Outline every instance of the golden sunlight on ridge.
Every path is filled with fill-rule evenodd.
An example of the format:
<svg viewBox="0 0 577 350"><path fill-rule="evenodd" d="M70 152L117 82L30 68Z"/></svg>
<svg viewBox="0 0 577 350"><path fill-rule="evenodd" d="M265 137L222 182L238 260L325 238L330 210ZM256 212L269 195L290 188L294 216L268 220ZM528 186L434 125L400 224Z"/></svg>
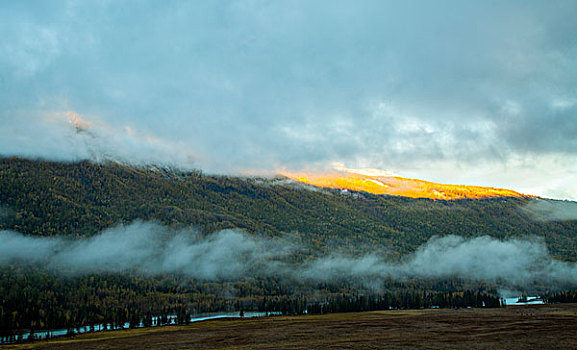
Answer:
<svg viewBox="0 0 577 350"><path fill-rule="evenodd" d="M385 195L392 195L415 198L425 198L445 200L470 199L478 199L504 197L534 197L529 195L525 195L512 190L487 187L464 185L455 185L441 184L414 179L410 179L396 176L373 176L347 171L322 174L298 173L280 172L279 174L295 181L311 185L317 187L338 189L356 191L362 191L374 194Z"/></svg>

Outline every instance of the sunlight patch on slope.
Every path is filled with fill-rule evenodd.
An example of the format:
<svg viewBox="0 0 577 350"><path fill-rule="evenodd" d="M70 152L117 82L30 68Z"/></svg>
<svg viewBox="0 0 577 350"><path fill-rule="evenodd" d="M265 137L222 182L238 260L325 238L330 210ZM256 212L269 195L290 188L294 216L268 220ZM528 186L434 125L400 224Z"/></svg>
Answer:
<svg viewBox="0 0 577 350"><path fill-rule="evenodd" d="M279 174L295 181L318 187L367 192L380 195L391 195L415 198L424 198L450 200L463 199L477 199L507 197L532 197L512 190L478 186L441 184L414 179L410 179L397 176L389 176L369 175L363 172L355 172L354 169L339 168L336 172L321 174L280 172ZM374 174L379 172L372 171L368 173ZM388 174L384 171L379 174Z"/></svg>

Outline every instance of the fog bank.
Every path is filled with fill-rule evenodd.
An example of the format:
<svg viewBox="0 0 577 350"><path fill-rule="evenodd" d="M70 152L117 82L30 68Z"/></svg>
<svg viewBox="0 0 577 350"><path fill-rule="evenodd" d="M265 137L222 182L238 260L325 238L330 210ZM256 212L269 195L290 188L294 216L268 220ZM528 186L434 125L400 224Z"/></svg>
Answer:
<svg viewBox="0 0 577 350"><path fill-rule="evenodd" d="M535 282L555 284L577 284L577 264L556 260L551 257L543 240L536 238L501 241L487 236L468 238L456 236L434 237L400 262L392 263L376 251L357 257L347 257L335 254L319 258L310 258L301 263L290 263L290 254L304 248L286 240L265 238L235 230L224 230L205 236L193 229L174 230L154 223L136 222L129 225L111 228L95 236L76 240L58 237L32 237L9 231L0 231L0 265L11 264L41 264L64 274L135 271L150 275L176 273L203 280L237 279L248 276L288 278L303 281L323 281L354 280L366 283L379 283L385 279L403 280L409 278L439 279L456 278L494 283L501 286L516 285L528 285Z"/></svg>

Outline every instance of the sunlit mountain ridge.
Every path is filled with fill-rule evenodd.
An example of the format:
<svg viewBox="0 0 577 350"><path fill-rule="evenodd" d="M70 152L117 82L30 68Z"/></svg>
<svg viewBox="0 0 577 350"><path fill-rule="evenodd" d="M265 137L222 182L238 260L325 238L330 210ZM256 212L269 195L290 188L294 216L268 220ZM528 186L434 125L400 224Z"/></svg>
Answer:
<svg viewBox="0 0 577 350"><path fill-rule="evenodd" d="M280 172L279 174L295 181L317 187L366 192L379 195L390 195L414 198L425 198L441 200L476 199L507 197L526 198L536 198L535 196L523 194L513 190L489 187L466 185L456 185L435 183L416 179L405 178L398 176L383 176L374 172L370 173L348 169L342 170L323 174Z"/></svg>

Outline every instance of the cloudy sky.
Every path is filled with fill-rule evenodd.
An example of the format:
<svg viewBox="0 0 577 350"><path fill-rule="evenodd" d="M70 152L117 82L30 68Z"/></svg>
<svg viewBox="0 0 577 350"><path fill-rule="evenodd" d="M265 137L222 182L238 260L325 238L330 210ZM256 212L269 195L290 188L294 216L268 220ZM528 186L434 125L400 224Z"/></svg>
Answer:
<svg viewBox="0 0 577 350"><path fill-rule="evenodd" d="M404 176L442 182L503 187L555 198L577 199L577 15L577 1L367 1L7 1L0 2L0 154L66 160L111 158L137 164L153 163L237 174L270 173L280 170L325 169L337 162L351 168L382 168Z"/></svg>

